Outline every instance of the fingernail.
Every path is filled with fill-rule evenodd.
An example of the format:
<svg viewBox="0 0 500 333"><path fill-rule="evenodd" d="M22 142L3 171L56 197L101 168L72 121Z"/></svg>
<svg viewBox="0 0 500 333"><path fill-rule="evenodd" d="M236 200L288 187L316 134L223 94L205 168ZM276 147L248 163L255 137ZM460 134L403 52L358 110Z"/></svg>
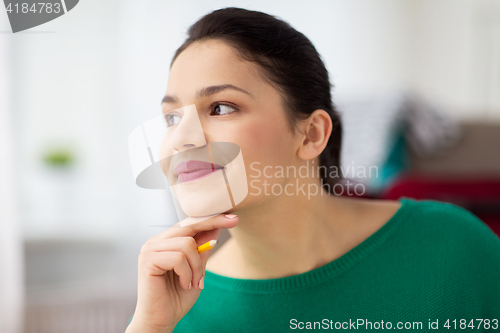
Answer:
<svg viewBox="0 0 500 333"><path fill-rule="evenodd" d="M199 282L199 288L202 289L204 288L204 277L202 277Z"/></svg>
<svg viewBox="0 0 500 333"><path fill-rule="evenodd" d="M192 283L190 281L188 288L189 289L191 289Z"/></svg>
<svg viewBox="0 0 500 333"><path fill-rule="evenodd" d="M226 214L225 217L231 219L232 219L236 217L237 217L237 215L231 214Z"/></svg>

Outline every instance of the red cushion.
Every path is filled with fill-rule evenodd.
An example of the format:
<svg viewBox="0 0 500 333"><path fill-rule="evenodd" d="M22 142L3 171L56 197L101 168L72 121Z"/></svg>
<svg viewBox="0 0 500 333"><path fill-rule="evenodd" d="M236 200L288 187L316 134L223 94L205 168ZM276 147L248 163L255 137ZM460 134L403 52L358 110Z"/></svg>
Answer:
<svg viewBox="0 0 500 333"><path fill-rule="evenodd" d="M462 207L470 211L488 225L496 234L500 236L500 175L465 176L441 175L427 175L407 173L400 176L381 194L381 199L396 200L403 196L418 199L428 199L452 203Z"/></svg>

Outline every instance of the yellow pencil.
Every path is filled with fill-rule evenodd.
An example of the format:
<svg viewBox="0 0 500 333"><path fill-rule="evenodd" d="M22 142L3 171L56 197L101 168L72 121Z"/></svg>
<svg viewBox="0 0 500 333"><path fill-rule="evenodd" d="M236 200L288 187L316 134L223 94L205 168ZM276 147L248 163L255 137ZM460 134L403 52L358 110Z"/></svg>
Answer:
<svg viewBox="0 0 500 333"><path fill-rule="evenodd" d="M208 250L213 248L218 241L216 240L210 240L210 241L205 243L201 245L197 248L199 253L201 253Z"/></svg>

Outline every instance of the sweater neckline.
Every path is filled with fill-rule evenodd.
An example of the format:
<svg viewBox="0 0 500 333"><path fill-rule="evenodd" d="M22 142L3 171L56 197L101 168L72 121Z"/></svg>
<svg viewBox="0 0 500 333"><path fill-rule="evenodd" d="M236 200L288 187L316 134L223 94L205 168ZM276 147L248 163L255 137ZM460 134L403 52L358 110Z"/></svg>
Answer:
<svg viewBox="0 0 500 333"><path fill-rule="evenodd" d="M372 252L386 240L392 233L399 221L405 218L411 210L409 206L415 202L415 199L407 197L400 197L401 206L394 215L380 228L362 242L340 257L324 265L309 271L296 275L286 277L269 279L249 279L233 278L216 274L206 269L205 274L206 284L235 292L259 293L280 292L289 292L303 287L309 285L316 284L341 274Z"/></svg>

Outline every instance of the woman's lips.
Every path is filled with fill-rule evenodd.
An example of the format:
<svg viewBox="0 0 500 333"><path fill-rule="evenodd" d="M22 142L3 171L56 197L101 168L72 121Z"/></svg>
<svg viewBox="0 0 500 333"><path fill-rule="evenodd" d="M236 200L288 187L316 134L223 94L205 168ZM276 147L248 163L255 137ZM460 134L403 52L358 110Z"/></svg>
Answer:
<svg viewBox="0 0 500 333"><path fill-rule="evenodd" d="M178 177L178 183L182 183L203 178L223 168L222 166L203 161L195 160L189 160L191 161L181 162L175 167L175 172Z"/></svg>

